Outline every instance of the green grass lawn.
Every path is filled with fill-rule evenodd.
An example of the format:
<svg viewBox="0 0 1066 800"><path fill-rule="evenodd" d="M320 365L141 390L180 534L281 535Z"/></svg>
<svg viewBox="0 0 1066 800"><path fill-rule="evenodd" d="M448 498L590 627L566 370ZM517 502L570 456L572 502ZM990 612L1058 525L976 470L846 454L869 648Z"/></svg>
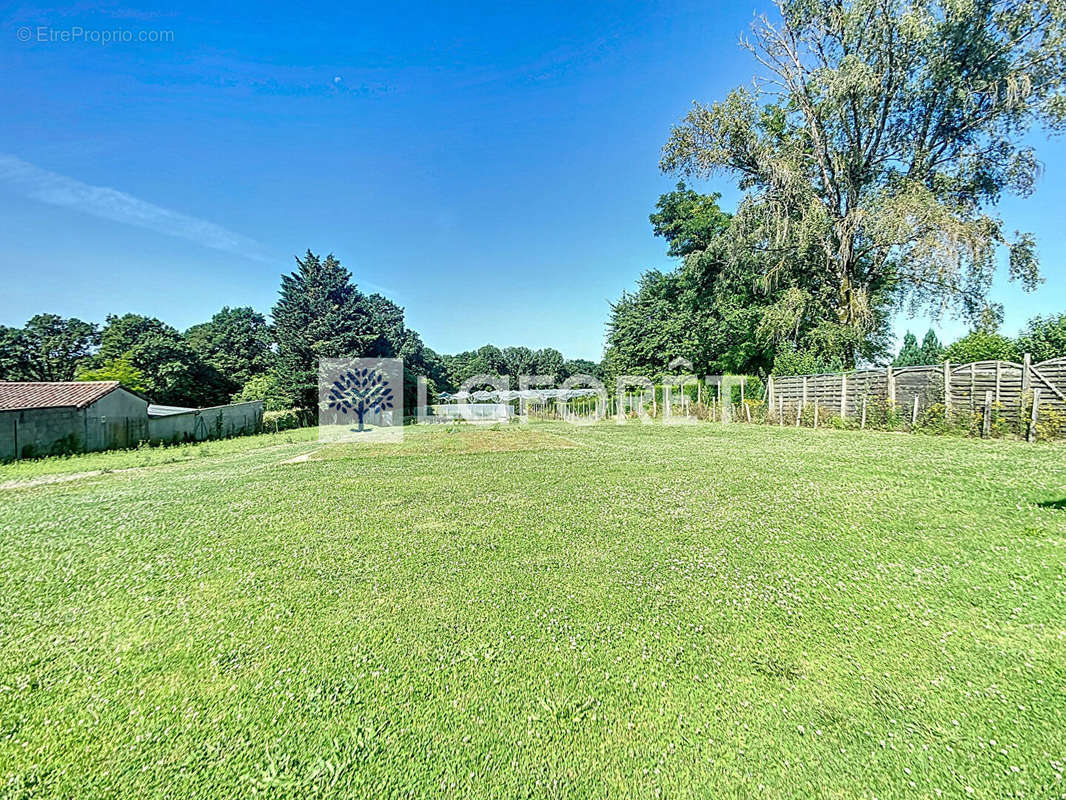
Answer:
<svg viewBox="0 0 1066 800"><path fill-rule="evenodd" d="M736 425L668 428L635 425L489 430L410 429L404 445L319 447L302 432L199 445L176 458L133 452L0 467L0 786L0 797L25 797L1061 797L1066 786L1066 447L1051 445ZM32 483L60 472L63 482Z"/></svg>

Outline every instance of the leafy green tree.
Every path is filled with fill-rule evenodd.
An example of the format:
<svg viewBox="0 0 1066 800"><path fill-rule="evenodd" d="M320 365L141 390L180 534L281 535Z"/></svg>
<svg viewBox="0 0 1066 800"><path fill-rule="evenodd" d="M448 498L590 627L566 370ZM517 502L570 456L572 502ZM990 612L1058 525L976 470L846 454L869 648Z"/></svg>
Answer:
<svg viewBox="0 0 1066 800"><path fill-rule="evenodd" d="M469 365L476 356L476 351L465 351L455 354L447 354L440 356L446 377L439 385L446 391L455 392L467 378L478 373Z"/></svg>
<svg viewBox="0 0 1066 800"><path fill-rule="evenodd" d="M943 352L943 358L957 364L962 364L979 361L1000 360L1017 362L1022 357L1014 340L993 331L983 329L973 331L949 345Z"/></svg>
<svg viewBox="0 0 1066 800"><path fill-rule="evenodd" d="M499 376L509 374L508 362L500 348L490 344L482 347L475 351L466 351L450 356L444 356L443 361L448 374L448 384L455 388L459 387L470 378L477 375Z"/></svg>
<svg viewBox="0 0 1066 800"><path fill-rule="evenodd" d="M935 364L943 361L943 347L934 331L930 328L923 339L921 349L923 364Z"/></svg>
<svg viewBox="0 0 1066 800"><path fill-rule="evenodd" d="M203 361L184 337L174 328L158 319L136 314L126 314L121 316L109 315L101 332L101 345L96 357L96 367L102 368L119 361L127 363L142 375L144 391L151 401L162 404L193 407L207 407L228 403L232 385L213 367Z"/></svg>
<svg viewBox="0 0 1066 800"><path fill-rule="evenodd" d="M588 375L602 380L605 378L601 364L587 359L568 359L563 363L562 372L565 379L577 374Z"/></svg>
<svg viewBox="0 0 1066 800"><path fill-rule="evenodd" d="M561 376L565 359L559 351L549 347L536 350L533 354L533 362L535 370L534 374L555 376L556 380L561 380Z"/></svg>
<svg viewBox="0 0 1066 800"><path fill-rule="evenodd" d="M612 306L607 328L605 361L611 377L626 374L660 376L674 358L683 357L695 363L702 360L696 356L701 347L702 332L695 300L687 291L685 277L680 269L665 273L658 270L648 270L640 276L636 290L624 293Z"/></svg>
<svg viewBox="0 0 1066 800"><path fill-rule="evenodd" d="M210 321L192 327L186 331L185 337L194 351L204 362L214 368L232 384L232 390L236 391L253 377L267 372L273 367L272 335L264 315L249 307L223 307Z"/></svg>
<svg viewBox="0 0 1066 800"><path fill-rule="evenodd" d="M903 342L900 352L893 361L893 366L900 367L916 366L926 364L922 348L920 347L914 334L907 330Z"/></svg>
<svg viewBox="0 0 1066 800"><path fill-rule="evenodd" d="M452 383L446 364L446 359L427 346L423 346L421 351L424 371L425 376L432 382L434 390L438 392L454 392L458 387Z"/></svg>
<svg viewBox="0 0 1066 800"><path fill-rule="evenodd" d="M238 392L232 396L231 401L235 403L258 401L264 402L264 411L282 411L288 409L287 399L278 384L276 375L271 372L251 377Z"/></svg>
<svg viewBox="0 0 1066 800"><path fill-rule="evenodd" d="M149 388L143 372L132 365L128 358L124 356L110 361L98 367L81 369L76 376L77 381L118 381L124 388L141 393L147 393Z"/></svg>
<svg viewBox="0 0 1066 800"><path fill-rule="evenodd" d="M723 255L731 218L717 208L716 195L698 195L680 184L677 191L660 197L657 213L651 217L656 233L667 239L670 253L683 255L682 265L671 271L649 270L642 275L634 292L627 292L611 307L603 367L605 375L634 374L662 376L672 360L680 356L691 362L696 373L733 372L768 372L773 362L773 351L780 346L797 347L797 340L804 338L817 318L806 312L806 306L793 308L778 307L776 317L769 313L776 294L757 286L756 276L741 259L729 264Z"/></svg>
<svg viewBox="0 0 1066 800"><path fill-rule="evenodd" d="M1017 344L1018 351L1022 353L1027 352L1031 354L1034 363L1066 356L1066 313L1056 315L1038 316L1031 318L1020 335Z"/></svg>
<svg viewBox="0 0 1066 800"><path fill-rule="evenodd" d="M0 326L0 380L9 381L25 381L30 380L30 360L29 345L23 329L5 326Z"/></svg>
<svg viewBox="0 0 1066 800"><path fill-rule="evenodd" d="M721 194L702 195L687 187L683 182L679 182L674 192L661 195L656 205L657 211L649 216L656 236L662 236L668 243L668 256L681 257L706 250L718 234L728 226L730 217L718 207Z"/></svg>
<svg viewBox="0 0 1066 800"><path fill-rule="evenodd" d="M392 358L399 357L404 347L408 334L404 318L404 309L392 301L379 294L371 294L365 299L371 314L371 326L376 338L371 348L370 355Z"/></svg>
<svg viewBox="0 0 1066 800"><path fill-rule="evenodd" d="M504 347L501 352L505 366L505 373L515 378L524 375L531 375L535 373L535 357L533 352L529 347L521 346L517 347Z"/></svg>
<svg viewBox="0 0 1066 800"><path fill-rule="evenodd" d="M887 309L902 299L916 306L945 303L974 317L984 308L998 248L1009 251L1010 276L1029 290L1040 280L1032 235L1009 235L991 209L1004 191L1029 195L1039 166L1024 135L1041 124L1056 131L1066 118L1063 88L1066 77L1066 21L1057 0L980 1L961 4L930 0L785 0L779 4L781 22L759 21L747 46L766 72L754 89L739 88L711 107L697 104L672 133L660 163L665 172L689 176L733 175L744 192L725 251L728 264L757 258L756 271L764 287L791 285L805 293L824 322L845 328L847 335L823 332L828 339L839 338L848 366L868 355L867 338L882 336Z"/></svg>
<svg viewBox="0 0 1066 800"><path fill-rule="evenodd" d="M830 373L843 371L844 367L838 357L830 356L823 352L808 350L801 350L791 346L785 346L775 353L772 372L776 375L806 375Z"/></svg>
<svg viewBox="0 0 1066 800"><path fill-rule="evenodd" d="M410 415L416 412L418 397L418 377L426 378L427 387L427 402L434 403L439 392L444 390L438 382L442 380L443 368L438 355L424 345L420 335L412 329L405 329L403 340L398 350L398 357L403 358L404 370L404 393L403 402L405 414Z"/></svg>
<svg viewBox="0 0 1066 800"><path fill-rule="evenodd" d="M383 334L375 328L375 311L379 309L352 283L351 275L331 253L323 258L308 250L303 259L296 257L297 270L282 276L281 294L272 312L277 346L276 375L279 387L292 407L311 410L317 408L318 386L318 361L325 358L381 356Z"/></svg>
<svg viewBox="0 0 1066 800"><path fill-rule="evenodd" d="M496 346L489 344L478 349L474 362L474 366L478 372L483 372L487 374L498 375L506 374L508 366L501 350Z"/></svg>
<svg viewBox="0 0 1066 800"><path fill-rule="evenodd" d="M0 366L5 380L48 381L73 381L79 368L89 363L99 340L99 332L96 325L73 318L65 319L55 314L38 314L29 319L23 329L6 328L0 331Z"/></svg>
<svg viewBox="0 0 1066 800"><path fill-rule="evenodd" d="M440 364L435 362L436 354L426 348L420 335L405 325L403 308L379 295L371 295L370 299L375 308L374 324L380 338L375 346L375 355L403 359L404 383L403 405L405 415L415 414L418 398L418 377L427 378L427 402L434 403L438 390L435 376L439 376Z"/></svg>
<svg viewBox="0 0 1066 800"><path fill-rule="evenodd" d="M909 331L905 334L903 344L899 353L893 361L893 366L901 367L937 364L943 360L943 348L935 332L929 328L920 346L915 336Z"/></svg>
<svg viewBox="0 0 1066 800"><path fill-rule="evenodd" d="M119 359L136 346L154 336L181 338L177 330L156 318L130 313L122 315L108 315L101 333L100 346L96 356L96 361L98 365Z"/></svg>
<svg viewBox="0 0 1066 800"><path fill-rule="evenodd" d="M557 381L563 381L572 374L583 372L598 375L601 367L593 362L579 359L567 361L559 351L553 348L545 348L534 351L525 346L499 348L490 344L473 351L466 351L453 355L438 356L426 347L425 351L432 357L426 359L426 373L432 376L442 391L454 392L466 381L475 375L510 376L511 389L518 389L521 375L550 375Z"/></svg>
<svg viewBox="0 0 1066 800"><path fill-rule="evenodd" d="M367 302L372 318L372 328L376 336L370 355L402 359L404 374L403 406L405 415L415 414L418 398L418 377L427 377L427 401L433 403L439 390L438 383L442 369L437 355L425 346L419 334L405 325L404 309L379 293L367 296Z"/></svg>

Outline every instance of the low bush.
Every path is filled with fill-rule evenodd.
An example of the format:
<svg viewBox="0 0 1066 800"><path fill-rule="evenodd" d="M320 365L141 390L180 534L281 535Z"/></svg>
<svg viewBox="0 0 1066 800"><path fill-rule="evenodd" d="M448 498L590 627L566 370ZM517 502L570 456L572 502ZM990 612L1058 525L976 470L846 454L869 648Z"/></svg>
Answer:
<svg viewBox="0 0 1066 800"><path fill-rule="evenodd" d="M860 428L861 420L853 417L841 417L838 413L829 421L832 428L839 430L856 430Z"/></svg>
<svg viewBox="0 0 1066 800"><path fill-rule="evenodd" d="M943 403L934 403L920 410L916 423L911 426L911 431L941 435L959 435L980 436L983 422L983 414L972 412L968 409L954 409L947 411Z"/></svg>
<svg viewBox="0 0 1066 800"><path fill-rule="evenodd" d="M750 421L754 423L763 423L768 421L768 413L766 401L746 398L743 404L736 407L734 411L734 420L744 422Z"/></svg>
<svg viewBox="0 0 1066 800"><path fill-rule="evenodd" d="M712 409L708 404L701 402L695 402L689 406L688 411L690 415L702 421L707 421L712 419Z"/></svg>
<svg viewBox="0 0 1066 800"><path fill-rule="evenodd" d="M867 407L866 426L877 429L886 430L900 430L903 423L903 415L898 405L888 402L886 398L875 397L867 399Z"/></svg>
<svg viewBox="0 0 1066 800"><path fill-rule="evenodd" d="M835 427L839 419L839 414L835 409L820 404L808 403L802 410L800 417L800 425L806 427L815 427L815 416L817 413L817 427ZM796 420L793 415L793 422Z"/></svg>
<svg viewBox="0 0 1066 800"><path fill-rule="evenodd" d="M278 411L265 411L263 415L263 428L265 432L276 432L310 426L310 422L307 413L300 409L287 409Z"/></svg>
<svg viewBox="0 0 1066 800"><path fill-rule="evenodd" d="M1066 412L1054 410L1040 410L1035 431L1035 438L1039 441L1047 441L1059 438L1066 434Z"/></svg>

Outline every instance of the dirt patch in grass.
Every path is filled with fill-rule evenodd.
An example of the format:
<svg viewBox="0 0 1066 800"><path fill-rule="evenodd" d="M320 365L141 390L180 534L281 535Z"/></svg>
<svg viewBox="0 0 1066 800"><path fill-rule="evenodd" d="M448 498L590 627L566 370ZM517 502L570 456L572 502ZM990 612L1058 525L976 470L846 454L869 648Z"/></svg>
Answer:
<svg viewBox="0 0 1066 800"><path fill-rule="evenodd" d="M360 444L356 442L331 444L312 454L305 461L313 461L398 456L448 455L569 449L579 445L559 435L517 426L494 428L463 426L435 429L418 429L406 434L402 442Z"/></svg>
<svg viewBox="0 0 1066 800"><path fill-rule="evenodd" d="M83 472L41 476L36 478L21 480L12 480L0 482L0 490L4 490L22 488L30 488L41 485L74 481L105 474L103 470L92 470Z"/></svg>

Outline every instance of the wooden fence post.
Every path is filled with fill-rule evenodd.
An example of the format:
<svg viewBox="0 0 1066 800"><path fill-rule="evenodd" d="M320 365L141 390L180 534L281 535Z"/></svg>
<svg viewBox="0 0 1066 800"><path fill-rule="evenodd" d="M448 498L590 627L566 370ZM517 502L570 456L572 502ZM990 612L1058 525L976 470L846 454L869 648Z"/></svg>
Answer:
<svg viewBox="0 0 1066 800"><path fill-rule="evenodd" d="M841 391L840 412L840 416L842 419L846 419L847 411L847 380L846 373L842 373L841 378Z"/></svg>
<svg viewBox="0 0 1066 800"><path fill-rule="evenodd" d="M895 380L891 364L886 367L886 399L890 407L894 407L896 402Z"/></svg>
<svg viewBox="0 0 1066 800"><path fill-rule="evenodd" d="M801 410L804 409L808 401L808 378L805 374L802 379L802 393Z"/></svg>
<svg viewBox="0 0 1066 800"><path fill-rule="evenodd" d="M944 365L944 401L945 419L949 419L951 407L951 367L950 360L945 360Z"/></svg>
<svg viewBox="0 0 1066 800"><path fill-rule="evenodd" d="M1000 391L1001 393L1001 383L1002 361L998 360L996 361L995 384L995 391L994 402L998 405L1001 400Z"/></svg>
<svg viewBox="0 0 1066 800"><path fill-rule="evenodd" d="M818 420L819 404L817 396L814 401L813 410L813 428L817 430L818 424Z"/></svg>
<svg viewBox="0 0 1066 800"><path fill-rule="evenodd" d="M919 403L919 397L916 393L913 400L912 423L912 428L916 426L918 413Z"/></svg>
<svg viewBox="0 0 1066 800"><path fill-rule="evenodd" d="M779 427L784 425L783 417L784 411L784 396L779 394L778 398L779 410Z"/></svg>
<svg viewBox="0 0 1066 800"><path fill-rule="evenodd" d="M975 388L976 386L976 367L975 363L971 362L969 371L970 373L970 408L972 414L976 406Z"/></svg>
<svg viewBox="0 0 1066 800"><path fill-rule="evenodd" d="M986 390L985 395L984 409L982 431L982 438L989 438L991 431L991 417L993 392L990 390Z"/></svg>
<svg viewBox="0 0 1066 800"><path fill-rule="evenodd" d="M1034 388L1032 391L1032 408L1030 422L1027 439L1030 442L1035 442L1036 438L1036 429L1038 418L1038 409L1040 392L1040 388Z"/></svg>
<svg viewBox="0 0 1066 800"><path fill-rule="evenodd" d="M1031 383L1031 377L1030 373L1031 365L1031 356L1028 352L1023 355L1021 382L1021 392L1018 399L1019 417L1018 422L1019 430L1024 427L1025 421L1022 417L1025 409L1025 402Z"/></svg>
<svg viewBox="0 0 1066 800"><path fill-rule="evenodd" d="M774 390L775 388L773 375L770 375L768 380L767 391L767 408L772 410L774 406Z"/></svg>
<svg viewBox="0 0 1066 800"><path fill-rule="evenodd" d="M865 394L862 399L861 420L860 429L864 429L866 424L867 416L867 397Z"/></svg>

